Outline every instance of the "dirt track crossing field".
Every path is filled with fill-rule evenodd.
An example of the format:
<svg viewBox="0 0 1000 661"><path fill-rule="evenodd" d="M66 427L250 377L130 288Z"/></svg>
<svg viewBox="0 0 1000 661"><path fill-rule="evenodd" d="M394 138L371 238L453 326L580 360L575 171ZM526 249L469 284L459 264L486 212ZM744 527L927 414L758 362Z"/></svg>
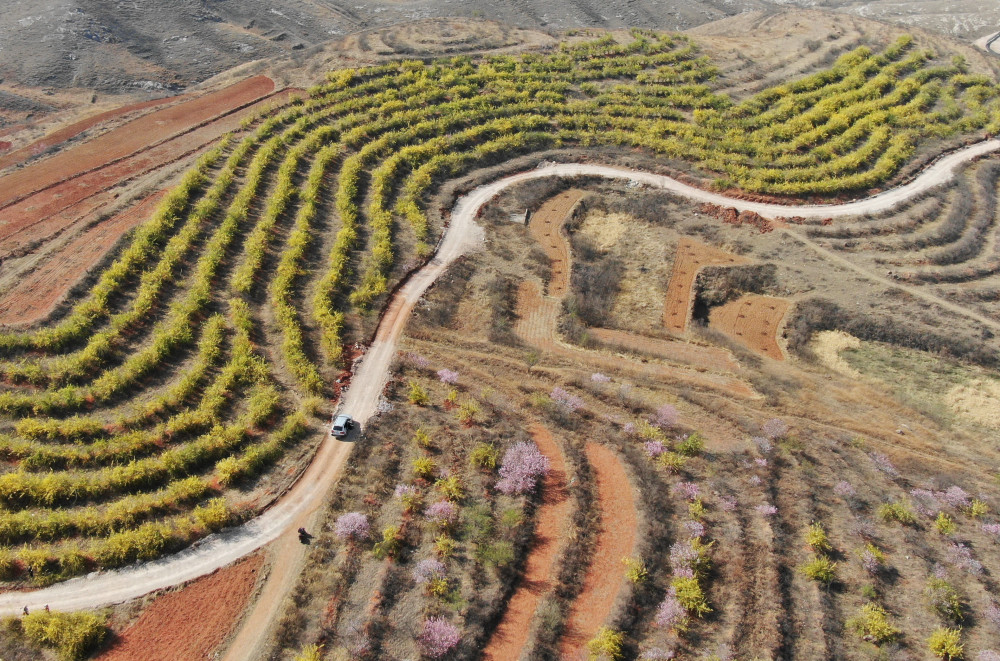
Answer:
<svg viewBox="0 0 1000 661"><path fill-rule="evenodd" d="M165 192L161 191L149 196L115 216L85 231L24 278L0 300L0 324L29 324L45 318L72 286L90 270L124 233L148 219Z"/></svg>
<svg viewBox="0 0 1000 661"><path fill-rule="evenodd" d="M618 456L606 446L588 442L585 452L596 479L601 520L601 529L590 566L584 579L583 588L577 597L570 612L561 646L562 658L577 658L581 650L608 618L623 580L625 569L621 559L631 555L635 547L637 524L635 503L629 479Z"/></svg>
<svg viewBox="0 0 1000 661"><path fill-rule="evenodd" d="M687 342L660 339L614 329L598 328L589 328L588 333L602 343L615 347L659 357L668 361L714 371L736 372L739 366L728 351L721 348L697 345Z"/></svg>
<svg viewBox="0 0 1000 661"><path fill-rule="evenodd" d="M789 300L752 294L748 294L713 309L710 314L710 326L757 351L776 360L784 360L785 356L777 342L777 331L790 305Z"/></svg>
<svg viewBox="0 0 1000 661"><path fill-rule="evenodd" d="M698 272L703 266L722 265L734 265L746 263L746 259L723 251L688 237L682 237L678 242L672 274L668 284L664 313L664 324L669 331L679 334L686 332L692 304L692 288Z"/></svg>
<svg viewBox="0 0 1000 661"><path fill-rule="evenodd" d="M549 431L540 425L533 425L530 429L533 438L541 451L550 461L550 471L542 483L542 503L538 510L534 539L519 586L508 603L503 616L483 654L483 659L490 661L506 661L518 658L528 639L531 623L540 601L552 589L553 566L562 546L561 542L570 514L571 504L568 498L566 466L562 453Z"/></svg>

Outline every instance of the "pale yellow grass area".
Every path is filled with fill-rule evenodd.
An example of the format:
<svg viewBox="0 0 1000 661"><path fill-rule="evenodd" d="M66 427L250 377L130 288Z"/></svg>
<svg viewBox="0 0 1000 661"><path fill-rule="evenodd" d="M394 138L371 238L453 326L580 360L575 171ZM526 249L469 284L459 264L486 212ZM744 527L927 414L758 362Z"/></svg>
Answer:
<svg viewBox="0 0 1000 661"><path fill-rule="evenodd" d="M860 339L840 330L832 330L816 333L811 342L811 348L821 363L831 369L847 376L858 378L861 374L847 363L840 355L841 351L860 348L861 344Z"/></svg>
<svg viewBox="0 0 1000 661"><path fill-rule="evenodd" d="M635 331L658 329L662 327L662 303L666 294L666 284L669 278L675 244L666 241L662 229L651 226L626 214L591 212L576 231L590 240L599 250L611 253L619 257L624 267L619 292L611 312L612 316Z"/></svg>
<svg viewBox="0 0 1000 661"><path fill-rule="evenodd" d="M1000 429L1000 380L992 379L975 379L953 387L945 397L946 403L958 414L984 426Z"/></svg>

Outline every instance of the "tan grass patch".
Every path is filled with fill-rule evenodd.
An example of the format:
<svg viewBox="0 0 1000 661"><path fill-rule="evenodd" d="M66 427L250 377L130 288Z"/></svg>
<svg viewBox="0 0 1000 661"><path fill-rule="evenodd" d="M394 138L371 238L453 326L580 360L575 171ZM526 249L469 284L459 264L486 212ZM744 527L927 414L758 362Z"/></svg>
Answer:
<svg viewBox="0 0 1000 661"><path fill-rule="evenodd" d="M945 395L945 400L954 412L984 426L1000 429L1000 381L993 379L975 379L954 387Z"/></svg>
<svg viewBox="0 0 1000 661"><path fill-rule="evenodd" d="M815 334L811 342L811 348L821 363L825 366L844 375L856 378L861 377L861 373L846 362L840 355L841 351L861 348L861 343L860 339L840 330L833 330L829 331L822 331Z"/></svg>

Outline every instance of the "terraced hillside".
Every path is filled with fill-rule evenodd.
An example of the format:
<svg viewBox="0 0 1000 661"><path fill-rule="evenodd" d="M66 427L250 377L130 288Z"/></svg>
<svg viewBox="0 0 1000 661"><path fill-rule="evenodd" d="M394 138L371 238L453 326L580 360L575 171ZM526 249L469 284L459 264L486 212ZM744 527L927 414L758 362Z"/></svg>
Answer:
<svg viewBox="0 0 1000 661"><path fill-rule="evenodd" d="M246 122L201 159L70 312L37 331L1 335L0 453L6 461L0 480L0 568L5 579L49 582L98 567L115 567L169 552L257 510L287 481L315 441L313 413L325 416L353 342L363 340L390 288L410 267L429 256L442 229L440 214L426 206L431 193L448 177L538 150L567 146L635 150L692 163L705 181L766 193L835 193L864 190L893 178L917 146L1000 127L1000 91L992 81L963 72L963 65L917 49L905 38L878 54L862 48L845 55L829 70L736 103L712 90L713 65L684 37L633 31L631 35L568 43L549 54L398 61L362 69L335 71L303 99Z"/></svg>

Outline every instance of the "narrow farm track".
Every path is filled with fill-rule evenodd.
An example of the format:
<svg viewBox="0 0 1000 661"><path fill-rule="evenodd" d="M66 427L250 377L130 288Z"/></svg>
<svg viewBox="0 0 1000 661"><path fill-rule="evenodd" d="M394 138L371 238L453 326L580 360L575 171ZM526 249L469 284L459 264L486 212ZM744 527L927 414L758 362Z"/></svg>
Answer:
<svg viewBox="0 0 1000 661"><path fill-rule="evenodd" d="M560 298L569 290L570 281L571 256L568 242L562 233L562 228L569 214L575 205L585 195L584 191L573 189L560 193L545 201L531 217L528 225L530 234L543 249L551 264L551 276L547 286L549 296Z"/></svg>
<svg viewBox="0 0 1000 661"><path fill-rule="evenodd" d="M552 569L561 549L560 540L564 535L571 508L567 490L568 485L565 458L548 429L536 424L529 427L532 437L540 450L550 461L550 471L542 483L542 503L538 510L535 534L520 583L508 603L502 619L493 633L482 658L489 661L507 661L519 658L527 642L531 623L540 601L552 588Z"/></svg>
<svg viewBox="0 0 1000 661"><path fill-rule="evenodd" d="M601 526L593 556L585 577L582 590L577 596L569 614L560 649L563 658L575 658L609 616L624 578L623 558L631 555L635 546L637 531L636 506L629 479L621 461L613 451L603 445L589 442L584 450L596 478Z"/></svg>
<svg viewBox="0 0 1000 661"><path fill-rule="evenodd" d="M351 444L326 440L302 478L274 506L246 525L215 534L176 555L120 570L100 572L37 591L0 594L0 614L14 614L23 607L40 608L47 604L61 611L99 607L137 597L147 592L189 581L228 564L288 533L317 514L330 487L335 483L349 455ZM396 343L417 300L453 260L478 244L483 233L473 220L480 209L500 191L516 183L544 177L589 175L631 179L670 190L698 201L720 203L772 216L787 215L794 210L780 205L731 200L663 176L611 167L586 164L561 164L519 173L477 188L459 200L452 211L451 221L436 256L397 292L381 322L376 339L360 367L345 398L343 407L364 422L374 413L396 349ZM948 180L958 165L1000 148L999 140L989 140L953 153L940 160L907 185L870 198L841 205L818 205L795 207L793 214L820 218L876 212L905 201ZM282 558L264 585L293 583L303 552L297 547L297 557ZM273 616L280 608L280 599L258 601L258 607L271 612L270 618L249 618L254 624L253 637L260 641L269 629L258 625L263 621L273 622Z"/></svg>
<svg viewBox="0 0 1000 661"><path fill-rule="evenodd" d="M729 351L717 347L703 346L682 341L662 339L640 335L616 329L598 328L589 328L588 333L594 338L604 344L655 356L673 362L688 365L699 369L734 372L740 367Z"/></svg>

